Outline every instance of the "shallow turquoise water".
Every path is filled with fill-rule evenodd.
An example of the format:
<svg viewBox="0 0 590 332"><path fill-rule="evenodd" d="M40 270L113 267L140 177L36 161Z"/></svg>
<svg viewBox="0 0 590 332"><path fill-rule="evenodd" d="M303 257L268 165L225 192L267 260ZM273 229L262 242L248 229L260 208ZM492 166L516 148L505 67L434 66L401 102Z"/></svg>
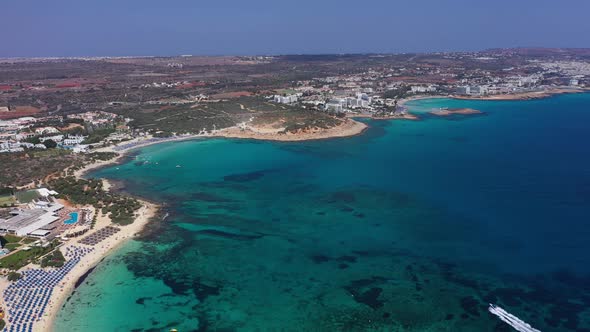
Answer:
<svg viewBox="0 0 590 332"><path fill-rule="evenodd" d="M145 235L99 265L60 311L56 331L163 331L174 327L182 331L509 331L508 327L486 311L488 301L499 304L543 331L583 331L590 328L590 231L590 159L589 148L590 94L559 96L543 100L490 102L440 99L415 101L408 106L423 116L423 121L367 121L371 128L362 135L350 138L298 143L285 143L216 139L161 144L145 148L125 164L96 172L94 176L122 181L127 191L165 204L169 217L150 226ZM484 111L483 115L438 118L425 112L440 107L470 107Z"/></svg>

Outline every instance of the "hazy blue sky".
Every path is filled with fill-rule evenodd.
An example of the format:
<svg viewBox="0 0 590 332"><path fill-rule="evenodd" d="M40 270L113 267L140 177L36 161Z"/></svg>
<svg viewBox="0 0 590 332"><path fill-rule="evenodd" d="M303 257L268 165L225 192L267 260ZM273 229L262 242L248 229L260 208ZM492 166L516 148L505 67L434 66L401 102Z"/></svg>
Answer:
<svg viewBox="0 0 590 332"><path fill-rule="evenodd" d="M351 53L376 52L416 52L462 50L476 50L494 47L537 46L558 47L590 47L590 0L407 0L401 1L387 0L341 1L323 0L208 0L3 0L0 6L0 57L29 56L135 55L220 54Z"/></svg>

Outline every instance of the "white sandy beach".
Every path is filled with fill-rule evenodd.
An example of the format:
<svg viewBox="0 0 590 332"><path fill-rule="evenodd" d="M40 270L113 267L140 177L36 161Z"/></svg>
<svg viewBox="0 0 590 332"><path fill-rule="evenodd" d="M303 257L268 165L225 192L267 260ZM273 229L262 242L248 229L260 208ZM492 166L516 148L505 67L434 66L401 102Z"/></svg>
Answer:
<svg viewBox="0 0 590 332"><path fill-rule="evenodd" d="M138 216L132 224L124 226L117 226L121 231L97 244L92 252L88 253L67 275L59 284L55 289L50 299L49 304L41 320L34 325L34 331L52 331L53 321L63 304L74 289L76 281L90 269L97 265L100 261L111 253L142 230L149 221L156 213L158 207L154 204L142 201L143 206L138 211ZM86 234L93 232L109 225L113 225L108 217L99 214L95 229ZM70 245L85 246L76 242L85 236L73 238L65 242L63 247Z"/></svg>
<svg viewBox="0 0 590 332"><path fill-rule="evenodd" d="M79 237L72 238L64 242L60 249L73 245L80 247L86 246L77 242L87 235L110 225L120 228L120 231L113 235L98 243L91 252L84 256L82 260L74 267L58 285L54 290L50 298L49 303L40 321L35 323L33 327L33 331L52 331L53 321L59 310L67 298L73 292L76 281L90 269L97 265L100 261L127 241L132 238L142 230L156 213L159 207L152 203L139 199L142 206L137 212L137 216L132 224L123 226L111 223L110 218L102 214L98 210L97 220L94 229ZM74 172L74 176L80 178L87 172L91 170L118 162L125 155L122 154L115 158L107 161L100 161L90 164ZM6 278L0 278L0 292L3 293L10 283ZM103 185L106 191L112 186L107 180L103 179ZM2 297L0 304L3 308L7 307ZM37 268L39 267L30 265L22 269Z"/></svg>

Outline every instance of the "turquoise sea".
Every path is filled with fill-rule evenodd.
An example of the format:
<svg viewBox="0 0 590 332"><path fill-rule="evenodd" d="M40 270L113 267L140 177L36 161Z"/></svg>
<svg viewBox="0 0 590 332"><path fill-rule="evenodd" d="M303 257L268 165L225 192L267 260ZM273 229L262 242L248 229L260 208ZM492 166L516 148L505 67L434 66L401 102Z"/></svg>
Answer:
<svg viewBox="0 0 590 332"><path fill-rule="evenodd" d="M349 138L292 143L221 139L200 140L153 145L139 150L124 163L91 174L119 181L125 191L162 203L168 218L152 223L141 238L129 243L90 273L60 311L55 331L168 331L171 327L184 331L511 331L510 327L486 311L489 303L496 303L541 331L590 331L590 94L577 94L530 101L467 101L435 99L410 102L409 108L422 116L422 121L366 120L370 127L364 134ZM485 112L481 115L435 117L426 112L439 107L471 107Z"/></svg>

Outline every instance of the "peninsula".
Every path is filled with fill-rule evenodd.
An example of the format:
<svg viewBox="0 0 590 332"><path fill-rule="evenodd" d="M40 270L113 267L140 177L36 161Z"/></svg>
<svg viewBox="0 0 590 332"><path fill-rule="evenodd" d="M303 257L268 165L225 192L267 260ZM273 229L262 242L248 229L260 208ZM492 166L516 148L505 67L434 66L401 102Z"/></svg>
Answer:
<svg viewBox="0 0 590 332"><path fill-rule="evenodd" d="M448 109L449 108L445 109L434 110L428 113L439 116L462 115L466 115L481 114L484 112L470 108L462 108Z"/></svg>

